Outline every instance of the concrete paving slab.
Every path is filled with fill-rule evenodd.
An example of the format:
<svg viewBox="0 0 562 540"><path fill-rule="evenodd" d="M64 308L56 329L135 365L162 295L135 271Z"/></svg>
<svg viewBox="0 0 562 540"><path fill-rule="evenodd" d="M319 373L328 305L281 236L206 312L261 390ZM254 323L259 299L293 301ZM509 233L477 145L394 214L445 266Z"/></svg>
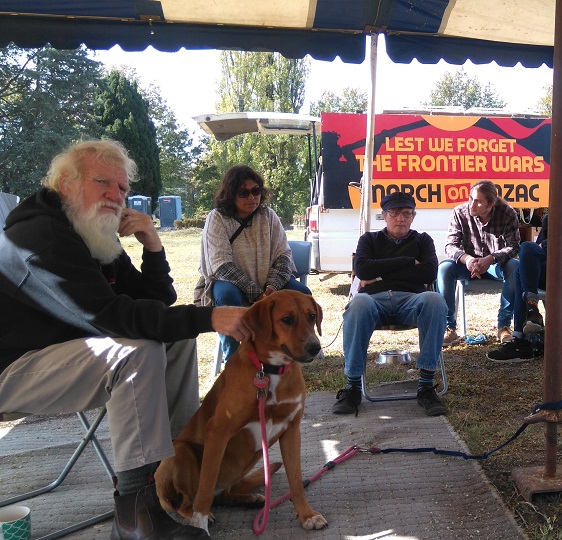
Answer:
<svg viewBox="0 0 562 540"><path fill-rule="evenodd" d="M330 525L322 531L304 531L295 518L290 500L271 509L264 539L310 538L315 540L436 539L518 540L526 538L477 462L425 453L360 453L325 473L307 488L307 496L312 506L326 517ZM444 417L428 418L413 400L361 404L358 417L331 414L334 393L319 392L308 395L302 430L302 465L304 478L310 478L350 446L409 449L424 447L468 451ZM43 485L56 477L82 435L82 428L76 415L62 415L54 418L32 417L14 425L0 424L0 472L1 498ZM26 501L32 512L32 540L37 539L57 529L110 510L112 506L112 485L93 449L87 449L65 482L52 492ZM217 521L210 529L212 539L248 539L253 538L252 523L258 511L219 507L213 509ZM109 520L65 537L72 540L107 539L113 523ZM283 468L272 479L272 501L286 494L289 489ZM98 439L110 456L110 447L106 420L98 429ZM406 385L385 385L381 391L402 391ZM270 451L270 460L280 460L279 448L276 444Z"/></svg>

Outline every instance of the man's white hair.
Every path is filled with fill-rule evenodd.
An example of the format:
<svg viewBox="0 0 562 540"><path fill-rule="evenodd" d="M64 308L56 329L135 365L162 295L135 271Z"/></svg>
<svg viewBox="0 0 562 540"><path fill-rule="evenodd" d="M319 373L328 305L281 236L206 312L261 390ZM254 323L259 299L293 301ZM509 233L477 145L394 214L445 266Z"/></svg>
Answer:
<svg viewBox="0 0 562 540"><path fill-rule="evenodd" d="M58 193L62 182L68 185L72 184L82 179L84 158L93 157L102 162L122 166L126 173L129 184L138 180L138 169L135 162L130 158L126 149L120 142L109 139L88 140L75 143L59 154L52 160L50 167L42 182L44 186Z"/></svg>

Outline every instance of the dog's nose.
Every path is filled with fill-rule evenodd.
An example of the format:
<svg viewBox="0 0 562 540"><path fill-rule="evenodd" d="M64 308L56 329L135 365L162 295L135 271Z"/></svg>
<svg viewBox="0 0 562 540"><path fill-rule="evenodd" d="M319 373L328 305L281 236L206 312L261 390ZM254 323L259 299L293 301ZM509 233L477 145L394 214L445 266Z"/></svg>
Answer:
<svg viewBox="0 0 562 540"><path fill-rule="evenodd" d="M320 352L321 348L321 347L319 343L314 343L307 346L307 353L312 357L316 357L316 355Z"/></svg>

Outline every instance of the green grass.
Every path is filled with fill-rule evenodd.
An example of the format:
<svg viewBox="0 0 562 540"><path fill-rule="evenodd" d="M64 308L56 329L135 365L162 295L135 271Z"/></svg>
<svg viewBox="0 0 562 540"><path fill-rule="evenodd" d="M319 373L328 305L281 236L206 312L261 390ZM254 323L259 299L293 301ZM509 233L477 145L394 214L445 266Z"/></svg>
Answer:
<svg viewBox="0 0 562 540"><path fill-rule="evenodd" d="M516 431L536 403L542 403L543 376L543 359L520 364L496 364L487 360L484 353L497 346L494 336L499 298L498 293L477 293L467 292L466 301L468 334L475 336L482 333L489 337L487 345L458 345L445 351L445 363L449 380L449 391L445 397L450 410L448 420L473 454L481 454L500 445ZM488 479L496 487L504 502L531 540L562 540L562 497L558 494L544 494L535 496L531 504L517 493L510 472L516 467L545 466L545 433L544 424L531 425L511 444L480 463ZM308 284L324 311L321 339L326 359L312 363L304 368L308 391L336 391L344 385L341 316L347 302L350 280L348 275L342 274L326 280L318 275L309 275ZM199 276L200 229L161 232L180 303L191 303L193 289ZM408 349L414 357L419 353L417 330L400 332L377 332L371 341L368 353L367 375L370 386L382 381L403 380L417 375L407 374L407 367L381 367L374 362L382 349ZM201 394L206 394L214 379L212 375L216 334L202 334L198 339ZM134 239L122 239L125 249L137 264L142 250ZM303 239L303 230L287 231L289 239ZM561 470L556 473L562 478Z"/></svg>

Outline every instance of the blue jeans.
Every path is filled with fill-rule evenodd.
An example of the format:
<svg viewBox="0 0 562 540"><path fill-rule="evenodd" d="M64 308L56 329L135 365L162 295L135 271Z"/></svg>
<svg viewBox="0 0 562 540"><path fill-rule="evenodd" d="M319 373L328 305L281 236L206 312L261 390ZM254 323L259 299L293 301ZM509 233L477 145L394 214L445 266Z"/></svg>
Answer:
<svg viewBox="0 0 562 540"><path fill-rule="evenodd" d="M442 346L445 329L446 306L441 295L435 292L414 293L390 290L371 295L363 293L356 294L347 306L343 314L343 343L345 362L345 375L352 378L360 377L363 373L370 339L375 328L380 325L398 324L418 327L420 353L415 367L430 370L436 370Z"/></svg>
<svg viewBox="0 0 562 540"><path fill-rule="evenodd" d="M218 306L251 306L244 292L233 284L227 281L218 280L213 283L211 292L214 303ZM220 334L221 346L225 357L224 361L226 361L237 349L240 343L231 337ZM291 277L283 289L298 291L310 295L312 294L309 288L293 277Z"/></svg>
<svg viewBox="0 0 562 540"><path fill-rule="evenodd" d="M457 264L454 260L446 259L439 263L437 281L437 289L443 296L447 306L446 327L456 330L456 284L459 279L467 280L471 279L470 272L464 264ZM487 272L493 278L503 280L503 285L501 293L500 306L498 313L498 328L506 327L510 328L514 310L515 284L514 274L520 262L516 259L511 258L503 264L496 263L491 265Z"/></svg>
<svg viewBox="0 0 562 540"><path fill-rule="evenodd" d="M519 267L516 269L514 277L515 288L514 309L514 331L522 333L523 325L527 314L526 303L526 299L538 300L538 288L546 289L546 266L547 254L539 244L529 241L521 243L519 255Z"/></svg>

